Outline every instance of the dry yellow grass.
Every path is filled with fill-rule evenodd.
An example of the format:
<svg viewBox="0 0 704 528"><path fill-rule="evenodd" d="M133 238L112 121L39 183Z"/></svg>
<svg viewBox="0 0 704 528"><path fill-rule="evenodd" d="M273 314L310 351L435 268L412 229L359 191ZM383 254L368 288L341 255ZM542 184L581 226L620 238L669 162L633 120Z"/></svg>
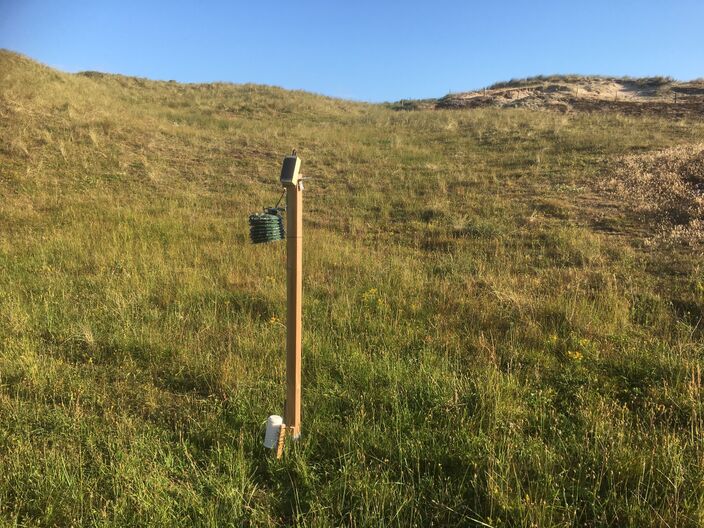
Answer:
<svg viewBox="0 0 704 528"><path fill-rule="evenodd" d="M654 240L685 243L699 249L704 241L704 143L670 148L650 153L626 156L616 167L606 187L614 190L622 201L643 216L644 223L652 228Z"/></svg>

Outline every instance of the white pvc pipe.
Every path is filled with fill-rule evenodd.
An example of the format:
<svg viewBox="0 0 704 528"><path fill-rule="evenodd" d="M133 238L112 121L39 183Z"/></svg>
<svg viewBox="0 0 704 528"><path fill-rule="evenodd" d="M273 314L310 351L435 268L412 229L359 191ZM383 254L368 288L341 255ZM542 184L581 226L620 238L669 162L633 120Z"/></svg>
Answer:
<svg viewBox="0 0 704 528"><path fill-rule="evenodd" d="M267 424L264 442L264 447L269 449L273 449L277 447L281 427L283 423L283 418L278 415L270 415L267 420Z"/></svg>

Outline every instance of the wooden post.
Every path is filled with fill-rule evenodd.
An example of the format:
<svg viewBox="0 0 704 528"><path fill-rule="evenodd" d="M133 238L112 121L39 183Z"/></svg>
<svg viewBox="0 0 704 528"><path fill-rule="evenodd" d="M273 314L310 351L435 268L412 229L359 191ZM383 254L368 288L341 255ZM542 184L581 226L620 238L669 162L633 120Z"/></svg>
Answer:
<svg viewBox="0 0 704 528"><path fill-rule="evenodd" d="M284 422L287 430L295 440L300 436L301 408L301 348L302 326L302 203L303 186L301 181L286 185L287 221L287 311L286 366L286 375L287 383Z"/></svg>

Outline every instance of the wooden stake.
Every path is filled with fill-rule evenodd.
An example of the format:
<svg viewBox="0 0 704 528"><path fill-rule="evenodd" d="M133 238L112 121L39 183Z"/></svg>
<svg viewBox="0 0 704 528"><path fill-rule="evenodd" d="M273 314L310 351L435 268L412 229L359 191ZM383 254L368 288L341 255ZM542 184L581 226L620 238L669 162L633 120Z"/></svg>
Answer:
<svg viewBox="0 0 704 528"><path fill-rule="evenodd" d="M280 427L278 439L276 449L276 458L281 460L285 443L286 433L286 425L282 424Z"/></svg>
<svg viewBox="0 0 704 528"><path fill-rule="evenodd" d="M302 182L286 185L287 219L287 332L286 349L286 376L287 380L286 401L284 419L287 431L296 439L300 436L301 406L301 361L302 311L302 199L303 188Z"/></svg>

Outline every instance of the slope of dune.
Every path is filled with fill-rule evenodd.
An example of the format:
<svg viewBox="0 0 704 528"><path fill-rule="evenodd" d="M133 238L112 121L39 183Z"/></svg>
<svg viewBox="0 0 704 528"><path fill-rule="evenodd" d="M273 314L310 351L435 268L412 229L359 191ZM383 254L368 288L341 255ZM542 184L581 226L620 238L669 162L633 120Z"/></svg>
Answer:
<svg viewBox="0 0 704 528"><path fill-rule="evenodd" d="M506 103L412 112L250 84L179 84L101 73L67 74L0 50L0 526L350 526L699 527L704 525L704 268L700 241L703 121L654 112L543 111L542 97L577 98L564 88L510 86L494 88ZM303 402L301 439L277 461L262 448L264 420L284 407L285 245L248 243L248 216L280 199L280 160L297 147L307 178L304 202ZM624 84L595 80L589 102L623 104ZM669 106L668 94L630 94L636 104L650 96Z"/></svg>

